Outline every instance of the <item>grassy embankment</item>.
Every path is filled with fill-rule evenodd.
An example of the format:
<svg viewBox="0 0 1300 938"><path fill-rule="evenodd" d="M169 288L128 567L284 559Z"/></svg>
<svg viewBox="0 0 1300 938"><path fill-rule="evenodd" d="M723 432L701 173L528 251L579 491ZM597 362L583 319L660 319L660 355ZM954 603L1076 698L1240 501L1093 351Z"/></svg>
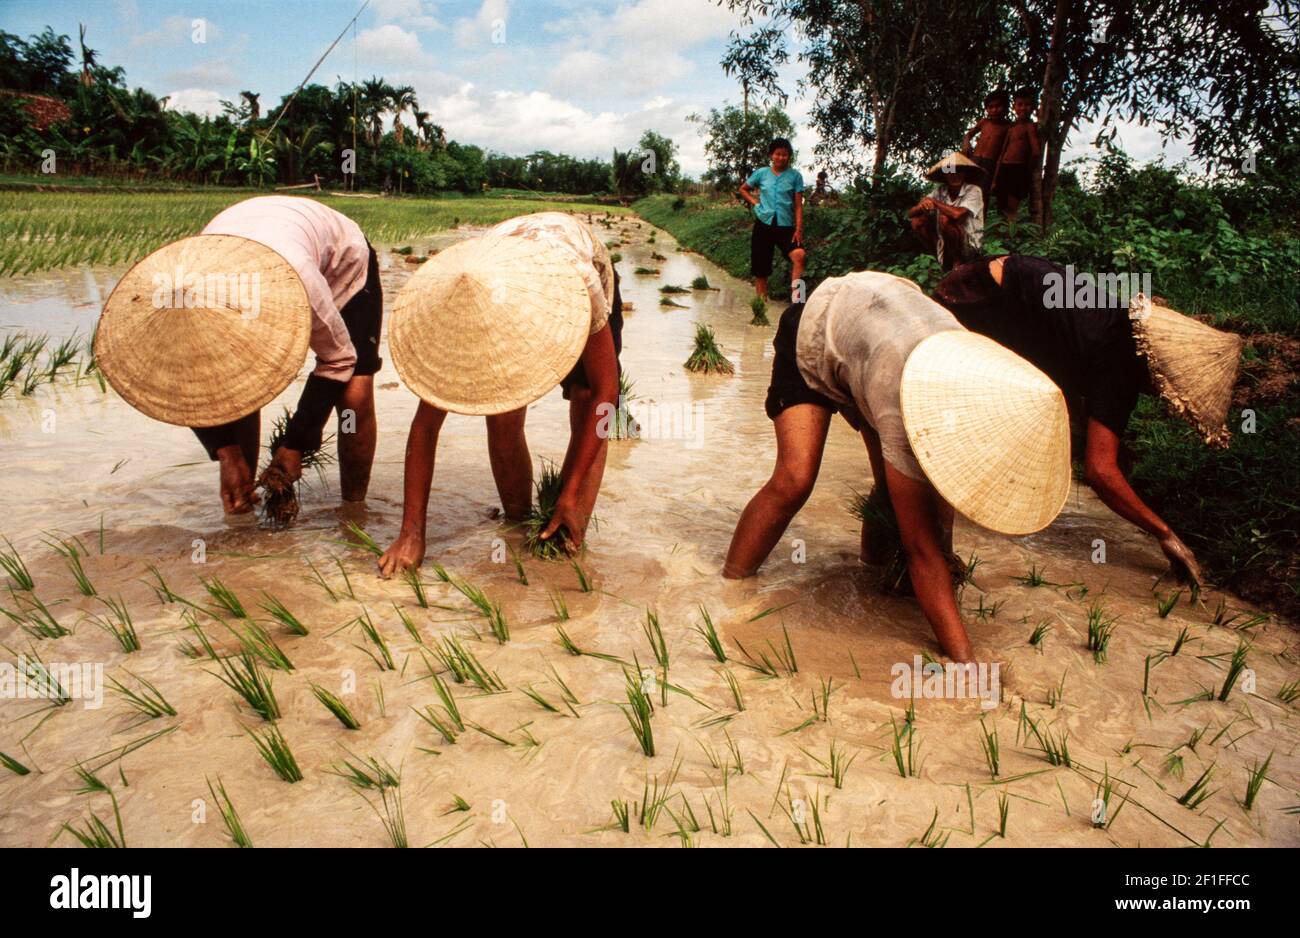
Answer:
<svg viewBox="0 0 1300 938"><path fill-rule="evenodd" d="M1183 423L1168 416L1161 402L1144 396L1129 426L1128 442L1136 458L1131 477L1137 489L1194 550L1212 580L1263 606L1300 619L1300 402L1296 382L1300 367L1300 325L1295 298L1276 277L1246 276L1237 282L1207 287L1190 265L1161 271L1155 288L1176 306L1247 336L1242 369L1228 423L1235 435L1229 451L1214 451L1203 446ZM737 277L748 277L750 216L734 200L693 197L677 203L673 196L654 196L635 203L635 211ZM855 250L826 241L844 208L810 209L805 224L812 271L828 276L873 266L828 263L824 258L852 256ZM1101 269L1094 258L1071 249L1085 240L1068 220L1022 249L1083 270ZM788 280L787 268L779 262L772 279L773 293ZM1114 236L1108 248L1119 258L1130 246ZM1243 432L1248 411L1254 412L1254 432ZM877 266L899 268L898 256ZM1130 222L1125 218L1115 218L1117 229Z"/></svg>
<svg viewBox="0 0 1300 938"><path fill-rule="evenodd" d="M0 277L81 264L130 264L171 240L198 232L209 219L227 206L257 194L271 194L255 190L219 189L171 193L107 192L13 192L0 201ZM621 213L627 209L565 200L494 196L457 198L356 198L312 195L356 221L374 244L389 244L421 237L463 224L487 225L530 212L586 210Z"/></svg>

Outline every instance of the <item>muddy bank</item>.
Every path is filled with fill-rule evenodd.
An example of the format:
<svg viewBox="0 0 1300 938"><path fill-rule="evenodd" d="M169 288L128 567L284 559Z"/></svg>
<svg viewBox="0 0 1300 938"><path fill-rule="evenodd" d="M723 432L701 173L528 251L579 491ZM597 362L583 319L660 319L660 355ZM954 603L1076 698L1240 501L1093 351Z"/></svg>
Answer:
<svg viewBox="0 0 1300 938"><path fill-rule="evenodd" d="M809 806L815 801L827 844L905 845L933 829L949 845L1297 845L1296 790L1300 783L1300 719L1276 694L1297 676L1296 633L1217 593L1192 606L1185 592L1165 618L1155 603L1175 591L1158 548L1079 488L1054 526L1036 536L1008 540L959 523L956 549L980 562L961 599L976 643L999 662L1001 701L895 697L896 668L936 649L927 624L912 601L880 595L857 559L858 533L844 503L871 483L862 442L837 420L815 494L756 579L722 581L721 564L738 512L771 471L775 445L762 406L771 364L771 329L749 327L748 288L644 222L629 219L602 230L622 255L623 296L631 301L622 354L651 438L614 443L583 570L594 586L585 593L572 566L525 560L525 585L500 545L520 546L520 534L498 523L482 420L452 416L444 428L430 509L429 560L484 590L508 620L511 641L500 646L463 597L424 566L425 609L407 583L377 579L370 556L342 545L344 520L356 520L383 545L398 531L404 434L416 403L387 362L377 379L381 440L367 510L341 516L335 477L313 484L294 528L277 534L222 519L214 470L189 432L149 422L111 394L60 385L0 406L0 530L23 552L39 597L73 634L39 641L0 616L6 662L34 647L46 661L96 665L128 686L151 681L178 713L145 723L116 695L42 711L43 701L0 699L0 749L33 770L23 777L0 769L0 844L42 845L89 812L110 818L108 797L77 795L76 764L95 766L118 797L130 846L228 844L205 780L221 778L255 845L386 844L382 822L334 768L372 756L397 768L411 844L584 845L792 845L818 837ZM272 674L282 730L305 776L293 785L276 778L244 731L264 723L214 675L217 665L183 655L185 603L159 603L149 565L184 599L210 609L201 579L222 581L272 634L295 668ZM87 333L119 270L9 280L0 286L0 324ZM658 614L670 656L667 707L655 692L655 757L646 757L628 727L624 665L561 648L557 626L582 650L653 666L644 626L647 609ZM415 712L442 705L428 674L441 669L433 647L454 634L506 688L493 694L447 680L467 728L451 744ZM79 594L64 561L41 541L46 530L82 538L85 573L101 595L126 602L142 645L129 655L92 617L106 615L105 603ZM567 409L557 390L529 409L528 434L534 457L560 458L567 438ZM697 320L712 324L735 377L696 377L682 371ZM647 780L672 792L652 829L610 830L612 800L642 803ZM1235 684L1225 701L1195 698L1220 691L1232 652L1245 640L1254 694ZM1103 664L1085 647L1092 604L1116 624ZM1128 799L1109 829L1092 826L1093 803L1105 772L1116 782L1110 812ZM344 700L362 726L348 731L312 696L313 682ZM281 600L311 632L294 637L259 607L267 593ZM685 309L660 308L660 285L688 285L702 273L717 289L678 296ZM892 739L912 711L912 775L898 772ZM396 668L386 671L356 621L365 612L386 640ZM1067 739L1071 765L1050 765L1020 714L1048 740ZM1268 777L1250 811L1240 805L1250 768L1273 754ZM384 251L387 304L415 267ZM235 648L233 633L216 616L190 610L219 649ZM719 629L729 661L718 662L698 632L703 606ZM999 776L992 778L980 745L981 720L1000 737ZM1211 765L1210 797L1191 810L1177 801ZM1004 840L1000 835L999 796L1009 806ZM297 399L297 383L265 412ZM443 241L411 242L423 254ZM1048 582L1027 585L1032 568Z"/></svg>

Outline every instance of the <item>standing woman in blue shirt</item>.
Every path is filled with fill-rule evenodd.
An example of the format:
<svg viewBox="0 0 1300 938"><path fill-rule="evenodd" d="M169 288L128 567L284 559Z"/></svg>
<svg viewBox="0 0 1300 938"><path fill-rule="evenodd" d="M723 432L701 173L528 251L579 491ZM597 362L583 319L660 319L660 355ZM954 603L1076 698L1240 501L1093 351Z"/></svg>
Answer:
<svg viewBox="0 0 1300 938"><path fill-rule="evenodd" d="M754 208L755 219L751 239L751 269L757 294L765 303L768 298L768 280L773 268L773 248L778 249L790 263L792 286L802 278L806 257L802 242L803 200L804 181L799 171L791 167L792 145L786 138L776 138L769 145L770 166L756 169L739 189L741 197ZM795 301L801 301L804 297L791 297Z"/></svg>

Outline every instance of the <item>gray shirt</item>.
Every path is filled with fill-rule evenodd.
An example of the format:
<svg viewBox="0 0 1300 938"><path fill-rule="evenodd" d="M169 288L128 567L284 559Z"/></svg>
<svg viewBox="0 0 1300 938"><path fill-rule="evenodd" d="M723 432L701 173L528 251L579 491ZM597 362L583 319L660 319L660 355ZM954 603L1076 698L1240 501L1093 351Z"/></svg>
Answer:
<svg viewBox="0 0 1300 938"><path fill-rule="evenodd" d="M809 386L845 408L856 409L879 435L883 456L895 469L915 479L926 478L910 447L902 417L900 396L902 369L910 353L924 339L938 332L963 328L947 310L927 297L914 282L887 273L859 272L826 280L815 289L806 302L797 338L796 357L800 372Z"/></svg>

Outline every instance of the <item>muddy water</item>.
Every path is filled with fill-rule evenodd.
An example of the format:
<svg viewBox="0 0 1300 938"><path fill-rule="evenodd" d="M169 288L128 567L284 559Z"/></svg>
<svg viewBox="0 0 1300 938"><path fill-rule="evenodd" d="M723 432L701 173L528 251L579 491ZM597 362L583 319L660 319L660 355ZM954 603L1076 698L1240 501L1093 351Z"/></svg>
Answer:
<svg viewBox="0 0 1300 938"><path fill-rule="evenodd" d="M1300 843L1295 816L1300 718L1274 695L1297 676L1295 631L1272 622L1242 633L1210 623L1219 595L1159 618L1152 593L1172 590L1159 549L1080 489L1050 530L1013 540L959 524L957 549L982 561L962 600L976 643L1000 660L1001 703L916 697L916 775L901 778L891 753L891 718L901 723L910 702L893 695L891 667L935 646L916 604L880 594L857 559L858 532L843 505L871 482L862 442L837 420L816 491L758 577L736 584L718 576L736 516L770 471L775 445L762 405L770 369L772 328L749 327L748 287L632 218L605 230L620 246L627 317L622 359L656 438L614 443L584 565L595 587L584 593L569 565L527 560L527 586L496 547L519 537L499 524L481 419L450 417L442 434L430 513L429 557L498 600L511 626L511 642L499 647L460 596L424 570L431 609L420 609L406 583L377 579L370 556L343 546L334 478L308 491L298 525L282 534L222 519L214 469L188 432L152 422L97 387L42 389L34 399L0 401L0 529L24 552L40 597L75 634L34 644L47 662L102 664L106 676L151 680L179 714L139 725L119 698L43 711L41 701L0 700L0 749L34 769L31 775L0 774L0 844L40 846L89 810L110 818L108 797L75 795L74 764L89 761L117 791L129 845L219 846L227 842L204 781L220 777L257 845L385 844L380 820L331 766L371 755L402 769L402 798L411 844L676 845L676 825L665 812L652 831L606 832L612 799L640 801L647 777L666 783L677 765L670 808L680 818L689 802L705 845L768 843L750 811L782 845L801 839L775 797L803 817L817 798L826 842L899 846L921 836L934 815L947 844L1159 845ZM161 605L144 581L153 563L176 592L199 603L202 577L219 577L269 626L256 604L270 590L312 629L304 638L273 631L297 670L274 675L283 731L306 777L292 786L275 777L241 729L261 723L204 665L181 654L181 605ZM57 333L88 332L120 269L49 274L0 283L0 325ZM426 643L455 632L510 689L490 696L453 684L464 717L515 745L469 728L450 746L411 711L437 701L416 643L401 626L394 603L411 615ZM658 755L643 756L618 705L625 700L623 669L598 657L570 657L557 643L552 590L568 604L567 632L582 649L648 662L653 656L641 628L647 608L657 611L670 650L673 693L652 719ZM384 545L398 530L404 433L416 403L388 363L376 380L381 433L370 501L357 520ZM127 656L89 616L104 606L78 594L63 562L40 542L49 530L80 536L91 552L84 567L101 594L125 599L144 647ZM567 409L557 390L529 409L532 455L559 460L567 438ZM697 320L712 324L737 373L729 379L684 373ZM1184 701L1221 684L1228 653L1250 637L1255 695L1236 688L1226 702ZM694 629L704 604L722 632L746 708L738 714L719 665ZM1051 767L1017 729L1021 708L1047 732L1067 735L1072 766ZM1086 651L1086 609L1094 600L1119 621L1104 665ZM799 671L770 679L747 667L735 643L774 659L787 629ZM1108 769L1127 805L1108 830L1091 825L1098 778ZM352 621L366 609L391 644L398 671L380 671ZM340 695L363 723L347 732L312 698L311 681ZM659 307L659 285L686 284L702 273L719 289L682 295L683 310ZM992 783L979 744L980 717L1000 734L1001 776ZM520 692L529 686L559 706L558 674L575 693L577 714L547 712ZM1239 807L1250 766L1275 753L1254 810ZM1175 800L1212 764L1211 797L1192 811ZM415 268L385 251L388 301ZM831 744L854 760L838 789L826 775ZM1182 628L1191 634L1178 656L1155 662L1143 697L1145 659L1171 647ZM13 653L27 651L30 640L6 618L0 637ZM729 738L744 764L722 788ZM713 831L706 804L731 817L730 837ZM999 792L1010 796L1006 840L997 837ZM227 628L202 615L213 641L234 647ZM1058 587L1019 584L1033 563ZM175 729L111 762L123 747L167 727ZM1042 621L1052 625L1040 652L1025 641ZM825 681L831 685L828 720L814 712ZM312 561L340 598L306 579ZM660 276L633 276L636 265L661 268ZM267 412L297 399L296 383ZM1181 776L1165 764L1172 750L1182 759ZM1096 541L1105 541L1106 563L1093 563ZM457 795L471 810L446 813Z"/></svg>

